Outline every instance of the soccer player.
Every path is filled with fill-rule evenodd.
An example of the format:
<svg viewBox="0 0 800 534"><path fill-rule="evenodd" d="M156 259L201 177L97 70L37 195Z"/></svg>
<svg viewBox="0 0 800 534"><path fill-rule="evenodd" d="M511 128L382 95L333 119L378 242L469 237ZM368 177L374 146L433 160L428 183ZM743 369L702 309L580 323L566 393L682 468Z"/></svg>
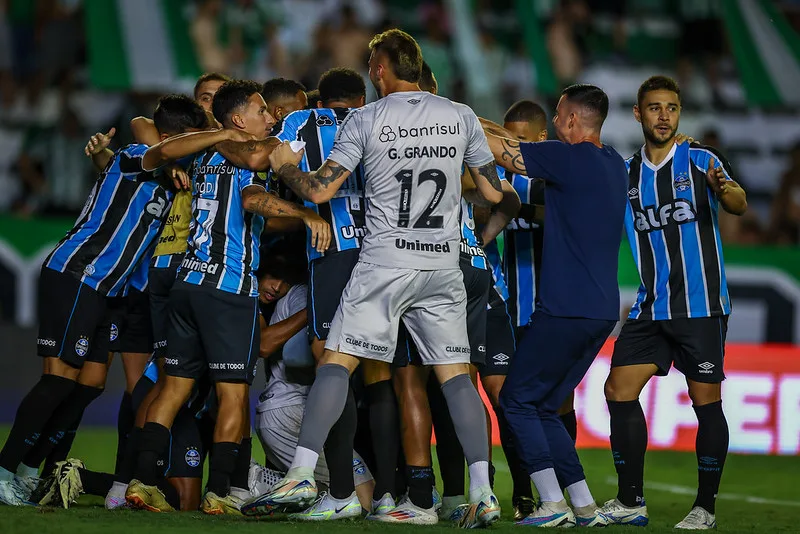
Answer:
<svg viewBox="0 0 800 534"><path fill-rule="evenodd" d="M34 488L39 464L23 465L22 461L39 439L58 443L69 428L79 420L84 410L102 391L109 357L110 329L108 318L108 299L123 292L144 253L155 239L168 212L172 194L141 162L147 146L134 144L113 153L105 148L102 155L108 162L96 183L75 226L58 244L44 262L39 283L39 305L40 327L37 343L39 355L45 359L42 377L20 404L11 432L0 454L0 502L20 506ZM199 106L186 97L168 96L161 99L158 106L165 111L156 124L160 132L170 135L202 129L207 125L207 118Z"/></svg>
<svg viewBox="0 0 800 534"><path fill-rule="evenodd" d="M559 408L582 379L617 321L619 310L617 271L621 231L625 213L627 175L623 160L616 151L600 142L600 132L608 111L608 97L601 89L590 85L574 85L563 90L553 121L559 141L528 143L492 134L504 132L501 128L488 126L487 138L497 161L509 171L545 179L545 219L540 292L530 325L519 344L500 395L502 408L512 430L519 453L540 495L541 506L519 523L536 526L601 526L608 522L600 513L588 487L574 444L557 414ZM568 491L574 511L565 502L562 487Z"/></svg>
<svg viewBox="0 0 800 534"><path fill-rule="evenodd" d="M691 512L675 528L696 529L716 528L715 502L728 449L729 433L721 402L725 338L731 306L727 286L717 217L720 206L729 213L742 216L747 208L746 193L732 178L731 167L716 149L695 143L675 142L681 111L680 89L675 81L665 76L655 76L645 80L639 89L633 116L641 123L645 142L641 150L626 161L629 170L628 205L625 222L626 232L642 281L637 298L615 344L610 373L604 388L611 419L611 446L618 477L618 497L606 503L601 511L614 522L646 526L648 518L643 492L643 472L647 438L646 421L638 398L643 388L654 375L665 376L672 365L684 375L698 422L696 449L698 465L698 493Z"/></svg>
<svg viewBox="0 0 800 534"><path fill-rule="evenodd" d="M307 174L296 167L300 159L285 142L271 153L270 162L277 175L299 195L316 203L328 201L363 161L365 172L366 228L360 256L334 317L315 381L310 392L293 466L276 489L246 506L242 510L261 511L302 506L317 497L313 471L327 434L342 412L347 397L349 376L363 359L388 365L393 358L400 318L410 332L425 364L434 364L469 465L471 507L461 525L466 527L483 526L499 519L500 507L489 486L488 451L485 421L473 417L483 404L468 375L469 350L463 277L458 267L460 180L462 162L468 166L476 185L471 199L491 206L502 199L500 180L474 113L467 107L418 90L422 61L420 48L411 36L399 30L390 30L374 37L370 44L370 78L382 99L350 113L340 127L332 152L317 172ZM379 515L377 520L397 520L390 515ZM428 523L436 523L436 514L425 518Z"/></svg>
<svg viewBox="0 0 800 534"><path fill-rule="evenodd" d="M232 79L227 75L215 72L202 74L196 82L193 93L194 99L204 110L210 114L212 110L213 97L221 86Z"/></svg>
<svg viewBox="0 0 800 534"><path fill-rule="evenodd" d="M305 92L305 88L301 83L294 80L283 78L273 78L264 83L262 88L261 93L267 105L267 112L274 117L278 124L288 115L295 111L305 109L308 105L308 99Z"/></svg>
<svg viewBox="0 0 800 534"><path fill-rule="evenodd" d="M215 145L228 141L248 140L244 148L248 150L266 136L274 121L268 113L257 83L235 79L223 85L214 96L212 111L225 129L199 133L163 142L149 149L143 160L147 168L194 154L192 186L193 194L193 217L189 246L170 296L170 317L164 387L148 409L147 420L140 435L136 477L128 487L126 498L131 505L153 511L173 511L155 484L163 473L163 459L169 446L170 428L178 411L190 396L196 380L207 370L215 388L219 406L210 458L210 472L201 510L209 514L238 513L239 498L230 494L231 475L236 466L239 446L246 431L246 394L254 374L258 341L257 286L253 272L259 262L258 241L264 217L300 217L312 230L312 238L323 251L330 242L330 228L312 211L281 200L268 193L252 171L238 166L223 156Z"/></svg>

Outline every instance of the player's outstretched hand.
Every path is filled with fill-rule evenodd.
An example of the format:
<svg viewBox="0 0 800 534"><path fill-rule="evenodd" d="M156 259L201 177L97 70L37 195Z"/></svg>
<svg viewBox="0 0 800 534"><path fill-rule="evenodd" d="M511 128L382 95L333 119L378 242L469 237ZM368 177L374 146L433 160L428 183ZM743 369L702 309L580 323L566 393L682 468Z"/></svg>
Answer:
<svg viewBox="0 0 800 534"><path fill-rule="evenodd" d="M332 235L330 225L321 217L311 209L306 209L303 218L303 222L311 230L311 244L318 252L323 253L327 250L331 243Z"/></svg>
<svg viewBox="0 0 800 534"><path fill-rule="evenodd" d="M113 127L105 134L99 132L91 136L89 141L88 141L84 151L87 157L91 157L98 154L109 146L111 140L116 133L116 129Z"/></svg>
<svg viewBox="0 0 800 534"><path fill-rule="evenodd" d="M677 144L681 144L685 142L687 142L691 143L695 142L695 139L685 134L678 132L675 136L675 141Z"/></svg>
<svg viewBox="0 0 800 534"><path fill-rule="evenodd" d="M170 179L177 190L191 190L191 181L189 175L184 169L177 165L170 165L164 168L164 172Z"/></svg>
<svg viewBox="0 0 800 534"><path fill-rule="evenodd" d="M706 175L707 181L712 190L718 195L719 195L725 192L728 184L726 177L721 166L716 167L716 160L712 157L709 161Z"/></svg>
<svg viewBox="0 0 800 534"><path fill-rule="evenodd" d="M269 157L270 165L273 171L277 172L282 166L288 163L296 167L302 159L304 152L304 148L296 152L292 149L289 141L284 141L273 149Z"/></svg>

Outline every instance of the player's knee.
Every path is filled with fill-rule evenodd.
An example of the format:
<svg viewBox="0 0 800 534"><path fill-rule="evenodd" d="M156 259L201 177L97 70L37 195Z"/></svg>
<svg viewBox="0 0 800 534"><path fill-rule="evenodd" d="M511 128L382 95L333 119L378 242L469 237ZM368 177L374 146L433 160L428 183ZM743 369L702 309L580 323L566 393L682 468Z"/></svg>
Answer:
<svg viewBox="0 0 800 534"><path fill-rule="evenodd" d="M619 379L612 371L605 383L604 388L605 397L607 401L622 402L629 401L637 399L639 392L635 388L625 384L625 381Z"/></svg>
<svg viewBox="0 0 800 534"><path fill-rule="evenodd" d="M701 406L717 402L721 400L721 384L689 383L688 394L694 406Z"/></svg>

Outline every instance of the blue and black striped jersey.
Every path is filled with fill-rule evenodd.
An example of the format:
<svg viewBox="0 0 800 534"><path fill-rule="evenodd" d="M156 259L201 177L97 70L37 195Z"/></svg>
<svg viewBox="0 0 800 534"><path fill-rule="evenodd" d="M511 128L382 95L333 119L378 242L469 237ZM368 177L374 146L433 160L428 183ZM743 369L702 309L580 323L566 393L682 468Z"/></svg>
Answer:
<svg viewBox="0 0 800 534"><path fill-rule="evenodd" d="M60 272L68 272L100 293L112 297L124 292L130 277L148 250L152 248L170 208L173 193L161 185L152 172L142 171L142 157L149 146L141 144L132 144L118 150L98 178L75 225L59 243L45 261L44 266Z"/></svg>
<svg viewBox="0 0 800 534"><path fill-rule="evenodd" d="M196 156L192 166L193 185L192 198L192 214L187 252L179 268L178 278L191 284L209 287L232 293L257 296L257 282L254 273L259 264L259 241L264 222L263 216L243 210L242 204L242 191L249 186L265 187L265 183L258 179L255 172L237 167L224 158L221 154L212 149Z"/></svg>
<svg viewBox="0 0 800 534"><path fill-rule="evenodd" d="M543 236L543 230L540 225L518 218L513 218L505 229L504 234L503 267L509 295L509 311L516 327L527 325L534 311L539 279L539 267L541 263ZM532 179L522 175L509 173L498 167L498 175L503 179L507 179L518 194L523 204L544 204L544 181L536 179Z"/></svg>
<svg viewBox="0 0 800 534"><path fill-rule="evenodd" d="M509 292L503 271L503 267L502 260L496 240L484 246L486 257L493 276L493 286L490 292L487 309L492 309L502 305L509 300Z"/></svg>
<svg viewBox="0 0 800 534"><path fill-rule="evenodd" d="M628 204L625 221L626 232L642 282L628 318L660 320L728 315L731 309L726 280L718 221L719 201L706 182L706 172L710 159L714 158L728 179L732 179L730 164L714 149L694 143L675 144L670 153L661 164L655 166L647 160L643 148L626 161L629 172Z"/></svg>
<svg viewBox="0 0 800 534"><path fill-rule="evenodd" d="M359 165L344 183L329 202L318 205L306 201L305 205L314 210L331 225L333 236L331 246L324 254L330 254L341 251L360 248L365 232L364 178L363 165ZM299 110L287 115L277 136L281 140L291 141L298 140L306 143L304 156L299 166L301 170L308 172L319 169L330 154L339 126L351 110L344 108L319 108L307 110ZM310 238L307 242L307 251L309 262L324 255L311 246Z"/></svg>
<svg viewBox="0 0 800 534"><path fill-rule="evenodd" d="M479 244L476 232L476 225L474 219L474 210L473 205L462 198L460 206L461 224L460 261L461 264L481 269L488 270L489 266L484 249Z"/></svg>

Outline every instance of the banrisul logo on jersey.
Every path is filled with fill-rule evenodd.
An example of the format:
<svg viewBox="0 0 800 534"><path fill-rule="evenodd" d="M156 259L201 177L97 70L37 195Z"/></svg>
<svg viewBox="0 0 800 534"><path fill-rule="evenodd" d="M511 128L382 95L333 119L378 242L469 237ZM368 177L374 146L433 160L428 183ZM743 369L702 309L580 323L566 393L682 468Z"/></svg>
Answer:
<svg viewBox="0 0 800 534"><path fill-rule="evenodd" d="M687 200L677 199L662 205L657 208L653 206L645 206L643 211L635 211L635 226L637 231L641 233L646 233L662 229L672 223L680 225L696 220L696 212L691 202Z"/></svg>

